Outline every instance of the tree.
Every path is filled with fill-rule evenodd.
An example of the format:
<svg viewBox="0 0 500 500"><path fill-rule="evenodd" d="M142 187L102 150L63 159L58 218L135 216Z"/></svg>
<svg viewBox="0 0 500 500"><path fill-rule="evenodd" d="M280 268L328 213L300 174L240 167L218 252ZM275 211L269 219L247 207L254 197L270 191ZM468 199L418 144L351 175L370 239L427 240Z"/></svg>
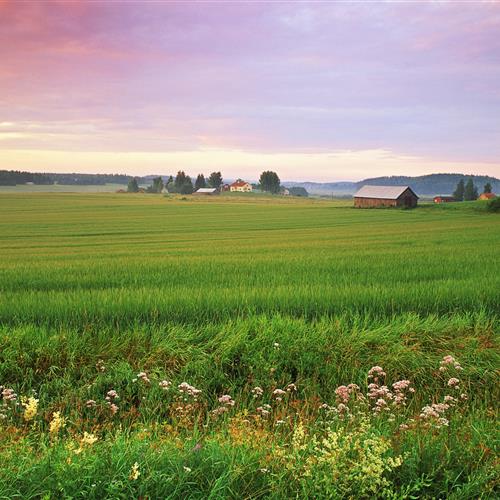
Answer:
<svg viewBox="0 0 500 500"><path fill-rule="evenodd" d="M182 194L192 194L193 192L193 185L190 177L188 176L186 176L184 182L180 188L180 191L178 191Z"/></svg>
<svg viewBox="0 0 500 500"><path fill-rule="evenodd" d="M491 183L487 182L484 186L483 194L484 193L491 193L492 191L492 187Z"/></svg>
<svg viewBox="0 0 500 500"><path fill-rule="evenodd" d="M160 175L160 177L153 179L152 191L155 193L160 193L163 191L164 185L162 177Z"/></svg>
<svg viewBox="0 0 500 500"><path fill-rule="evenodd" d="M197 190L201 188L205 188L206 186L206 182L205 178L203 174L199 174L196 179L195 184L195 190Z"/></svg>
<svg viewBox="0 0 500 500"><path fill-rule="evenodd" d="M458 183L453 195L456 201L463 201L464 199L464 192L465 188L464 185L464 181L462 178Z"/></svg>
<svg viewBox="0 0 500 500"><path fill-rule="evenodd" d="M466 184L465 186L463 199L466 201L470 201L475 200L478 198L478 193L477 189L474 184L472 179L469 179Z"/></svg>
<svg viewBox="0 0 500 500"><path fill-rule="evenodd" d="M138 183L137 178L131 178L128 183L127 190L128 192L135 193L139 192L139 187Z"/></svg>
<svg viewBox="0 0 500 500"><path fill-rule="evenodd" d="M209 177L208 182L210 186L210 187L214 188L219 189L223 183L223 179L220 171L218 172L212 172Z"/></svg>
<svg viewBox="0 0 500 500"><path fill-rule="evenodd" d="M186 183L187 177L184 171L178 171L177 175L175 179L174 184L176 192L181 192L182 186Z"/></svg>
<svg viewBox="0 0 500 500"><path fill-rule="evenodd" d="M275 172L271 171L264 171L261 175L259 181L262 190L265 191L270 192L274 194L278 193L280 190L280 180L278 176Z"/></svg>

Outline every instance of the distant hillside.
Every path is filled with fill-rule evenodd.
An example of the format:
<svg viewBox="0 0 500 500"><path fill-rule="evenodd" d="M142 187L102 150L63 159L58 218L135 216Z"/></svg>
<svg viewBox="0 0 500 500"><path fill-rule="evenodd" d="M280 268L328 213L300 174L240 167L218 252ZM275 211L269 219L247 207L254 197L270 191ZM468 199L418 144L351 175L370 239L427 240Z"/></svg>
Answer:
<svg viewBox="0 0 500 500"><path fill-rule="evenodd" d="M487 182L491 183L494 193L500 193L500 179L494 177L460 174L431 174L427 175L414 177L406 176L400 176L380 177L365 179L357 183L351 182L316 183L312 182L283 182L286 187L299 186L304 187L310 194L323 195L351 195L364 185L409 185L418 195L429 196L440 194L444 195L453 193L458 182L462 179L466 181L470 178L472 178L480 193Z"/></svg>

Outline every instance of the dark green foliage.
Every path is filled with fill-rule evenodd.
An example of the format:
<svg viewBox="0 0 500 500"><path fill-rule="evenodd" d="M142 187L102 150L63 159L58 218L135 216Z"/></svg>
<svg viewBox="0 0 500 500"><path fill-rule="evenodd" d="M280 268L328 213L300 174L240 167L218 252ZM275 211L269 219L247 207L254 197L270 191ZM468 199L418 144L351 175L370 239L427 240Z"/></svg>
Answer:
<svg viewBox="0 0 500 500"><path fill-rule="evenodd" d="M193 185L190 177L188 176L187 175L180 189L180 194L192 194L194 189L193 190Z"/></svg>
<svg viewBox="0 0 500 500"><path fill-rule="evenodd" d="M276 172L270 171L264 171L261 175L259 180L260 190L268 192L275 194L279 193L280 189L280 180Z"/></svg>
<svg viewBox="0 0 500 500"><path fill-rule="evenodd" d="M308 197L308 193L306 189L302 187L291 187L289 188L288 188L290 195L294 196L303 197Z"/></svg>
<svg viewBox="0 0 500 500"><path fill-rule="evenodd" d="M487 210L490 212L500 212L500 197L498 196L488 201L487 206Z"/></svg>
<svg viewBox="0 0 500 500"><path fill-rule="evenodd" d="M150 193L160 193L163 191L164 185L163 180L161 176L154 179L153 180L153 184L147 188L147 192Z"/></svg>
<svg viewBox="0 0 500 500"><path fill-rule="evenodd" d="M194 189L197 190L201 188L205 188L206 186L206 182L205 178L203 174L198 174L197 178L196 179Z"/></svg>
<svg viewBox="0 0 500 500"><path fill-rule="evenodd" d="M133 178L129 180L127 188L127 191L132 193L136 193L139 191L139 187L137 178Z"/></svg>
<svg viewBox="0 0 500 500"><path fill-rule="evenodd" d="M463 197L464 201L472 201L477 199L478 197L478 192L476 187L474 184L472 179L469 179L465 185Z"/></svg>
<svg viewBox="0 0 500 500"><path fill-rule="evenodd" d="M487 182L484 186L483 194L484 193L486 193L487 194L492 192L492 186L490 182Z"/></svg>
<svg viewBox="0 0 500 500"><path fill-rule="evenodd" d="M458 183L456 188L453 194L453 197L458 201L463 201L464 199L464 194L465 188L464 181L462 178Z"/></svg>
<svg viewBox="0 0 500 500"><path fill-rule="evenodd" d="M208 183L210 187L219 189L223 183L223 179L220 171L218 172L212 172L209 177L208 182Z"/></svg>

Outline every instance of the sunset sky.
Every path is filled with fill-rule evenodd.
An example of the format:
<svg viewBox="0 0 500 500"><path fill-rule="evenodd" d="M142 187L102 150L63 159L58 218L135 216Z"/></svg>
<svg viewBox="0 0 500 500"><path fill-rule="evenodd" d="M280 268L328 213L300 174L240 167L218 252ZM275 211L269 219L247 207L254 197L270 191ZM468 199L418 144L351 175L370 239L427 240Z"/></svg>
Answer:
<svg viewBox="0 0 500 500"><path fill-rule="evenodd" d="M435 172L455 172L500 175L500 3L460 2L449 3L273 2L8 2L0 0L0 169L22 169L35 171L148 174L168 174L184 168L190 175L221 169L225 178L257 179L263 169L273 169L285 180L354 180L381 175L417 175Z"/></svg>

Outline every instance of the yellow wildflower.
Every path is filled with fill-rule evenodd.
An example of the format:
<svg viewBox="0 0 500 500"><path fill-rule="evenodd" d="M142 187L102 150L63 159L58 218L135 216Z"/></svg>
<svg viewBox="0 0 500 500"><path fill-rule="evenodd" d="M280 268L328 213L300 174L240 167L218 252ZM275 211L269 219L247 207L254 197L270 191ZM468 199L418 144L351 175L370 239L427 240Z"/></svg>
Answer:
<svg viewBox="0 0 500 500"><path fill-rule="evenodd" d="M49 427L49 431L51 436L57 436L58 432L63 428L65 427L66 423L66 422L65 418L60 415L60 412L54 412Z"/></svg>
<svg viewBox="0 0 500 500"><path fill-rule="evenodd" d="M139 477L140 476L139 465L137 462L135 462L132 467L129 475L129 479L132 480L137 480Z"/></svg>
<svg viewBox="0 0 500 500"><path fill-rule="evenodd" d="M22 404L24 407L24 420L27 421L33 420L37 413L38 405L38 401L40 400L33 398L35 397L29 397L28 399L22 402Z"/></svg>

